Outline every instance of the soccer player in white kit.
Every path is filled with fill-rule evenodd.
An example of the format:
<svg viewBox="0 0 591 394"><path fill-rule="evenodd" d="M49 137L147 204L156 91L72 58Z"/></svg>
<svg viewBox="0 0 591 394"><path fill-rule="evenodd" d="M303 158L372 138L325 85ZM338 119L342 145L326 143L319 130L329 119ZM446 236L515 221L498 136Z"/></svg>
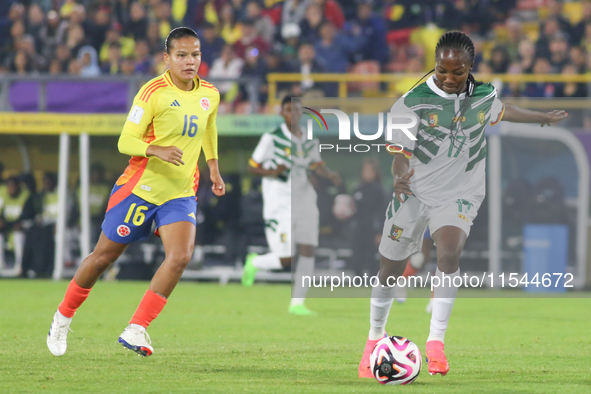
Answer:
<svg viewBox="0 0 591 394"><path fill-rule="evenodd" d="M262 188L264 205L265 233L270 252L263 255L249 254L246 260L242 280L244 287L253 285L257 271L279 269L291 266L293 251L292 245L298 245L299 256L294 275L292 297L288 312L297 315L315 315L304 304L307 288L301 279L305 276L312 277L314 269L314 248L318 246L319 214L316 201L317 195L307 176L307 170L313 170L320 176L330 179L336 186L342 182L339 174L327 168L321 159L318 139L308 140L299 124L301 113L301 104L292 101L290 96L282 99L281 112L284 122L274 130L262 136L249 162L249 172L254 175L263 177Z"/></svg>
<svg viewBox="0 0 591 394"><path fill-rule="evenodd" d="M378 341L385 336L385 327L395 293L395 280L402 275L409 257L420 250L425 229L428 225L436 245L438 270L435 274L441 278L443 273L452 280L459 275L459 258L480 205L485 195L486 138L484 132L487 123L495 124L502 120L514 122L550 124L564 119L567 115L565 111L540 112L523 109L511 104L504 105L496 96L496 89L490 84L475 81L470 72L474 62L474 46L469 37L461 32L456 31L443 34L436 47L435 74L405 94L391 109L394 114L412 111L420 120L410 131L417 140L412 140L402 131L394 132L388 150L393 152L394 197L387 210L379 251L381 255L379 277L381 285L373 288L371 299L370 322L371 327L359 368L359 377L374 377L369 362L369 355ZM445 375L450 369L444 351L444 338L457 292L457 287L445 285L435 288L430 331L426 346L429 373Z"/></svg>

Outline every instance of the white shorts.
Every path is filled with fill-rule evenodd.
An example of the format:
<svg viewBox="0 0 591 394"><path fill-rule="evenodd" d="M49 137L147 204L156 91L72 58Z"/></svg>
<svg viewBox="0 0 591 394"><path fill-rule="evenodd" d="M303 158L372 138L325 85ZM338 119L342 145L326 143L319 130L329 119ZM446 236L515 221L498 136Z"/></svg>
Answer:
<svg viewBox="0 0 591 394"><path fill-rule="evenodd" d="M271 219L265 220L265 234L269 249L281 258L292 257L295 244L318 246L319 226L319 215L317 209L302 215L278 215Z"/></svg>
<svg viewBox="0 0 591 394"><path fill-rule="evenodd" d="M479 207L480 203L473 199L459 199L455 202L435 207L427 206L414 196L404 196L408 198L401 204L397 199L393 199L388 207L379 248L380 254L388 259L396 261L404 260L421 250L425 230L428 225L431 236L440 228L444 226L454 226L463 230L468 236Z"/></svg>

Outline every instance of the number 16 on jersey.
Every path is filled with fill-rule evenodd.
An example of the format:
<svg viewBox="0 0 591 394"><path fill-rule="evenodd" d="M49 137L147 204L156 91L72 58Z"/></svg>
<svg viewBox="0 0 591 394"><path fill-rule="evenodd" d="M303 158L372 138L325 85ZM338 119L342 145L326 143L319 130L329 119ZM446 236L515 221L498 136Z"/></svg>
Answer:
<svg viewBox="0 0 591 394"><path fill-rule="evenodd" d="M194 137L197 134L198 128L197 122L198 118L196 115L191 115L189 118L189 115L185 115L184 118L184 123L182 137L186 134L190 137Z"/></svg>

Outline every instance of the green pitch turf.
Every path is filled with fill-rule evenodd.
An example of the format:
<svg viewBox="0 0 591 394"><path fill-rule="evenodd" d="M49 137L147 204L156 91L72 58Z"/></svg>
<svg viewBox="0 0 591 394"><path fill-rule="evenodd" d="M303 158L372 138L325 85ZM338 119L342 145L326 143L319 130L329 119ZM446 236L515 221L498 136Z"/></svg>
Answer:
<svg viewBox="0 0 591 394"><path fill-rule="evenodd" d="M316 317L295 317L287 314L290 289L285 285L259 285L246 289L236 285L220 286L216 284L180 283L162 314L149 328L155 353L145 359L124 349L117 341L147 287L145 282L99 282L74 319L68 341L68 352L62 357L53 357L46 348L46 337L53 314L67 286L67 282L0 280L0 393L243 393L370 393L402 391L413 393L591 393L591 299L457 299L446 339L446 349L451 369L446 377L428 375L425 363L418 379L410 386L382 386L374 380L357 378L357 368L368 331L369 303L367 299L310 299L306 305L320 314ZM430 317L425 311L426 299L409 299L405 305L393 304L387 329L389 334L407 336L424 352Z"/></svg>

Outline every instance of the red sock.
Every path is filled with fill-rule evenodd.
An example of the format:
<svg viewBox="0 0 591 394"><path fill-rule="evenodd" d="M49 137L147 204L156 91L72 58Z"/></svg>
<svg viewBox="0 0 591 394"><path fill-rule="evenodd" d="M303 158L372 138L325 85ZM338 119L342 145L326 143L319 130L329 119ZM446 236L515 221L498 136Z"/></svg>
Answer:
<svg viewBox="0 0 591 394"><path fill-rule="evenodd" d="M166 304L167 300L166 298L150 290L147 290L129 324L136 324L147 328L151 322L153 320L158 316Z"/></svg>
<svg viewBox="0 0 591 394"><path fill-rule="evenodd" d="M418 270L411 266L410 263L408 263L405 270L403 274L404 277L407 277L415 275L418 271Z"/></svg>
<svg viewBox="0 0 591 394"><path fill-rule="evenodd" d="M88 296L91 289L87 289L80 287L73 278L67 289L66 293L62 302L58 308L59 312L65 317L72 318L80 305L85 301Z"/></svg>

